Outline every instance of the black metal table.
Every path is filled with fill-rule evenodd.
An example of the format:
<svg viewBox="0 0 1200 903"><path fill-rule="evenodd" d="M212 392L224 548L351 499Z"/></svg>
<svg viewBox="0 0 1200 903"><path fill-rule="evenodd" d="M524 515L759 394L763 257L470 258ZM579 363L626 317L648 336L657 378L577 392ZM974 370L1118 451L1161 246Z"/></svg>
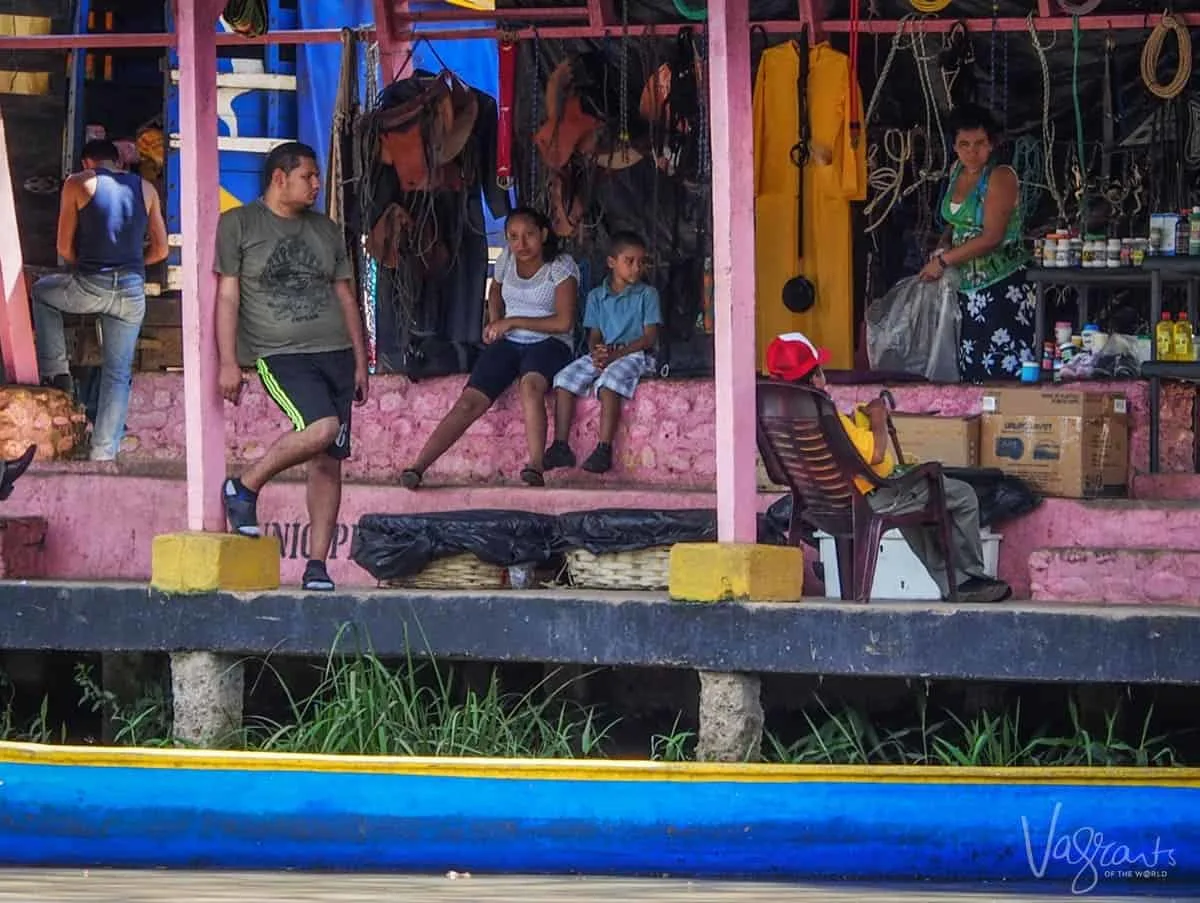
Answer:
<svg viewBox="0 0 1200 903"><path fill-rule="evenodd" d="M1147 287L1151 294L1151 330L1161 317L1163 285L1186 283L1188 291L1188 318L1194 323L1200 313L1200 258L1147 258L1144 266L1107 269L1080 268L1032 267L1026 270L1026 279L1036 286L1035 337L1034 351L1040 348L1046 337L1046 286L1072 286L1078 291L1079 330L1089 322L1091 289L1107 289L1125 287Z"/></svg>
<svg viewBox="0 0 1200 903"><path fill-rule="evenodd" d="M1200 278L1200 257L1148 257L1141 268L1149 274L1151 281L1151 330L1160 320L1163 304L1163 288L1165 284L1186 281L1188 286L1188 317L1192 324L1197 323L1197 285ZM1161 382L1163 378L1200 384L1200 363L1181 361L1158 361L1157 356L1157 342L1151 339L1151 360L1141 366L1142 375L1149 380L1150 435L1149 440L1149 469L1151 473L1159 473L1159 433L1161 410ZM1194 455L1194 469L1200 472L1200 455ZM1198 421L1193 410L1193 430Z"/></svg>

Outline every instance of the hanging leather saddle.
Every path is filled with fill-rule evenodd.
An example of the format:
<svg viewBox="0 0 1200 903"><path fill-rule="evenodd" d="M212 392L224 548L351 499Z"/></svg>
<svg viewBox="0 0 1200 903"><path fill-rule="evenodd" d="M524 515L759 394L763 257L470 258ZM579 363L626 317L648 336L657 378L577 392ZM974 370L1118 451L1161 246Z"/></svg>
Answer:
<svg viewBox="0 0 1200 903"><path fill-rule="evenodd" d="M379 136L380 160L395 169L402 191L424 191L462 186L461 169L453 164L466 147L473 132L478 114L478 104L474 93L451 72L445 70L436 75L419 71L409 78L396 81L383 92L380 108L365 119Z"/></svg>
<svg viewBox="0 0 1200 903"><path fill-rule="evenodd" d="M673 59L661 64L647 80L641 92L638 109L640 118L652 126L653 135L651 150L659 167L671 174L679 168L691 174L697 163L700 103L700 92L704 90L703 67L695 48L695 41L690 29L684 29L678 34Z"/></svg>
<svg viewBox="0 0 1200 903"><path fill-rule="evenodd" d="M613 121L621 108L621 99L610 90L621 79L606 76L607 60L601 52L595 51L560 61L548 78L545 94L546 119L533 137L540 158L551 172L548 181L549 215L554 233L566 239L579 231L590 198L593 170L597 168L614 171L634 166L644 155L619 133L620 123Z"/></svg>

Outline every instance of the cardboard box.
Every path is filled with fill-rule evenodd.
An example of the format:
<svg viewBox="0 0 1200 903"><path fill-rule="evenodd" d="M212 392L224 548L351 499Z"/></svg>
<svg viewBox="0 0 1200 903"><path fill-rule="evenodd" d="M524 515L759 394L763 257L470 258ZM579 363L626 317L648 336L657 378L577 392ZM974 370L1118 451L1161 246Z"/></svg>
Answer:
<svg viewBox="0 0 1200 903"><path fill-rule="evenodd" d="M893 413L892 417L904 455L920 462L939 462L946 466L961 467L979 467L981 420L980 416L946 417L934 415Z"/></svg>
<svg viewBox="0 0 1200 903"><path fill-rule="evenodd" d="M989 391L984 394L981 445L981 467L995 467L1025 480L1045 495L1073 498L1125 495L1129 469L1128 410L1125 396L1117 394L1015 388Z"/></svg>

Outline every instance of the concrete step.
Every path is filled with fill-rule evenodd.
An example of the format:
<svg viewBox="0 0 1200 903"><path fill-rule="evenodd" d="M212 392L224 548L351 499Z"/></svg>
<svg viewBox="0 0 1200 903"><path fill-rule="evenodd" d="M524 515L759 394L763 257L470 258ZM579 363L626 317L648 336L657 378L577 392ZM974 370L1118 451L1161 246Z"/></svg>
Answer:
<svg viewBox="0 0 1200 903"><path fill-rule="evenodd" d="M1029 558L1031 596L1034 601L1067 603L1200 606L1200 551L1139 548L1046 548L1035 551Z"/></svg>
<svg viewBox="0 0 1200 903"><path fill-rule="evenodd" d="M1181 501L1185 500L1200 501L1200 474L1192 473L1161 473L1159 474L1138 474L1134 479L1131 494L1135 499L1150 500Z"/></svg>
<svg viewBox="0 0 1200 903"><path fill-rule="evenodd" d="M41 516L0 518L0 579L40 579L47 576L44 553L47 523Z"/></svg>

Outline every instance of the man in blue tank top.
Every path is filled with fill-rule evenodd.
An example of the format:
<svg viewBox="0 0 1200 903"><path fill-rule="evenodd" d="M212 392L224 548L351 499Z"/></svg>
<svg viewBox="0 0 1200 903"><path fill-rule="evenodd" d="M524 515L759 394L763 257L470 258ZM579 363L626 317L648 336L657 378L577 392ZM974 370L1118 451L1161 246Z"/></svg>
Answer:
<svg viewBox="0 0 1200 903"><path fill-rule="evenodd" d="M68 178L63 188L58 225L57 248L59 256L70 266L70 272L45 276L34 284L32 308L40 373L44 383L73 392L61 314L99 314L102 332L103 358L98 408L90 444L90 460L114 461L120 448L131 391L132 370L138 336L145 312L144 266L164 260L168 253L167 233L157 190L140 176L119 170L117 147L108 140L89 141L82 150L84 170Z"/></svg>

